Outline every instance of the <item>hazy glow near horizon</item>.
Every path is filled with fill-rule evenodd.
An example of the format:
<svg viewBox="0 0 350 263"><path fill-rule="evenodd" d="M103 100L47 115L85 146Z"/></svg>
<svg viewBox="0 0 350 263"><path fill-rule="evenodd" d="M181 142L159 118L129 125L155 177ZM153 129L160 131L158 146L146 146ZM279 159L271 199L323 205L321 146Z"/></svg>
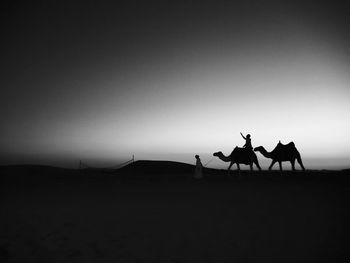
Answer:
<svg viewBox="0 0 350 263"><path fill-rule="evenodd" d="M245 144L238 132L251 133L253 146L263 145L271 151L280 139L283 143L294 141L302 156L309 159L332 160L342 168L350 164L350 121L350 88L350 61L340 42L329 35L315 32L305 26L303 30L295 28L287 33L266 30L264 37L240 34L240 38L229 37L236 32L213 33L207 37L203 34L165 41L161 39L144 45L141 53L136 52L141 48L135 42L128 50L129 57L121 57L110 48L102 58L76 68L60 68L62 73L52 78L38 81L43 87L40 93L21 101L20 108L11 109L12 118L6 122L5 134L0 141L1 146L5 153L71 160L85 159L96 160L119 160L135 154L138 159L166 159L193 162L191 156L197 153L204 154L207 160L213 152L220 150L227 154L237 145ZM314 161L311 168L323 168L325 163ZM49 91L45 91L46 86L50 87ZM265 159L260 154L258 159Z"/></svg>

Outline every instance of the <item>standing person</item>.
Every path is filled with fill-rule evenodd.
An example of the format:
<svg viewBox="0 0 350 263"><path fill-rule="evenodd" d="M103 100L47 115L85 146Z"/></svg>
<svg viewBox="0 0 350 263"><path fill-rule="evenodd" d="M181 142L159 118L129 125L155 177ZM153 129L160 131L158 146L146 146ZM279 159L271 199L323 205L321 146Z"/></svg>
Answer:
<svg viewBox="0 0 350 263"><path fill-rule="evenodd" d="M199 155L195 155L196 160L196 164L194 176L195 179L201 179L203 178L203 174L202 172L203 166L200 159Z"/></svg>
<svg viewBox="0 0 350 263"><path fill-rule="evenodd" d="M246 141L244 146L242 147L250 150L254 149L253 148L251 142L251 135L249 134L246 135L248 136L244 137L245 136L241 133L240 133L244 140Z"/></svg>

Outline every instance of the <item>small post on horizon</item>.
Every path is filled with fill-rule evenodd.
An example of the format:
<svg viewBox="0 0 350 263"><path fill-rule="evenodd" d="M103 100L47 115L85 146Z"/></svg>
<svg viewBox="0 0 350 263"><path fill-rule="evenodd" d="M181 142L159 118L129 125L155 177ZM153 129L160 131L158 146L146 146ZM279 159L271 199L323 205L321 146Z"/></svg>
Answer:
<svg viewBox="0 0 350 263"><path fill-rule="evenodd" d="M134 162L134 154L132 157L132 162Z"/></svg>
<svg viewBox="0 0 350 263"><path fill-rule="evenodd" d="M80 159L79 164L79 168L81 171L82 164Z"/></svg>

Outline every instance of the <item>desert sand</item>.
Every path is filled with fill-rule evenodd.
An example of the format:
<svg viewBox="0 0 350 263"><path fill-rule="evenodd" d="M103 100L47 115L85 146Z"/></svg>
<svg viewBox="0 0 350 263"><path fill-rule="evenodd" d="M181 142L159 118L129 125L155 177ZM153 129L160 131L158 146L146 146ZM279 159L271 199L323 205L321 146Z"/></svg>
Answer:
<svg viewBox="0 0 350 263"><path fill-rule="evenodd" d="M287 172L267 171L250 173L244 170L239 178L234 171L229 178L225 171L204 169L205 179L198 181L191 179L194 167L190 165L170 162L137 162L118 171L110 172L94 170L83 171L36 166L21 166L1 167L0 261L5 262L194 262L349 262L350 184L349 171L327 171Z"/></svg>

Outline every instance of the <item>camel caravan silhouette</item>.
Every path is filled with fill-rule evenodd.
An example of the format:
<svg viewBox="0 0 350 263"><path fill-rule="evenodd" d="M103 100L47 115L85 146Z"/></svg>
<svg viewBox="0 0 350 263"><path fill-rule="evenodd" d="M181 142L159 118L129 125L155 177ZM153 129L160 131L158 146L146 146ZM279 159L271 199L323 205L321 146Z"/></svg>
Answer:
<svg viewBox="0 0 350 263"><path fill-rule="evenodd" d="M272 161L268 169L271 170L274 164L277 162L279 163L280 171L282 171L282 162L287 161L291 162L292 170L295 171L295 160L297 160L303 171L305 171L299 151L296 148L294 142L289 143L284 145L280 141L272 152L267 152L263 146L259 146L253 149L251 145L251 141L249 133L245 138L241 132L242 137L246 140L246 144L241 148L236 146L230 155L226 156L220 151L212 154L217 157L221 160L225 162L230 162L228 169L228 173L230 173L231 166L236 163L238 171L240 175L240 164L250 165L250 170L253 171L253 164L255 164L261 172L261 168L259 164L258 159L254 151L260 152L264 157L272 159Z"/></svg>

